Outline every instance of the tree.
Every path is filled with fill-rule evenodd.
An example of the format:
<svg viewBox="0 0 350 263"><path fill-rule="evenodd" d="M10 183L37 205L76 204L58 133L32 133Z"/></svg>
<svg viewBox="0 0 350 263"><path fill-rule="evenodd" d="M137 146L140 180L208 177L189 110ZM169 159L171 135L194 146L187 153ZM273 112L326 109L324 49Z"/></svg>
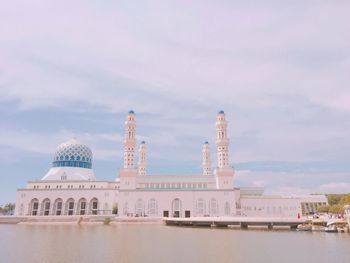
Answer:
<svg viewBox="0 0 350 263"><path fill-rule="evenodd" d="M330 206L329 211L330 213L341 214L343 213L343 205L337 204L338 205L334 205Z"/></svg>
<svg viewBox="0 0 350 263"><path fill-rule="evenodd" d="M329 205L325 205L323 206L319 206L317 209L318 212L323 213L328 213L330 209L330 206Z"/></svg>
<svg viewBox="0 0 350 263"><path fill-rule="evenodd" d="M14 211L15 207L15 204L11 203L7 203L6 205L2 206L0 206L0 213L6 214L11 212Z"/></svg>
<svg viewBox="0 0 350 263"><path fill-rule="evenodd" d="M350 205L350 194L345 194L343 195L342 195L340 200L340 204L345 205Z"/></svg>
<svg viewBox="0 0 350 263"><path fill-rule="evenodd" d="M341 199L341 195L335 194L328 194L327 197L329 205L335 205L339 204L339 203Z"/></svg>

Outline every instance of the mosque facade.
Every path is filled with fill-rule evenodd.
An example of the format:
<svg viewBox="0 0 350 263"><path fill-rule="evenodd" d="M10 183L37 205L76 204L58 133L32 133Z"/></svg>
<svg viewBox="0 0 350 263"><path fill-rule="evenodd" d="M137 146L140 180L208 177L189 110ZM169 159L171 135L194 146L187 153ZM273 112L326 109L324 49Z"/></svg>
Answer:
<svg viewBox="0 0 350 263"><path fill-rule="evenodd" d="M143 141L137 146L136 133L137 124L135 112L131 111L126 115L124 141L124 164L115 181L102 181L97 179L93 170L93 153L89 147L76 139L72 139L58 146L54 154L52 166L47 173L41 180L29 181L25 188L17 189L15 215L24 217L53 216L116 215L122 217L216 217L242 216L261 217L284 217L295 218L315 212L318 206L328 204L325 195L291 196L278 196L264 195L264 189L255 187L245 188L235 187L234 182L235 170L230 166L229 157L229 141L227 131L227 122L225 113L221 110L216 117L216 152L217 166L213 171L212 167L209 142L205 142L202 151L202 174L193 176L164 176L148 175L147 170L147 144Z"/></svg>

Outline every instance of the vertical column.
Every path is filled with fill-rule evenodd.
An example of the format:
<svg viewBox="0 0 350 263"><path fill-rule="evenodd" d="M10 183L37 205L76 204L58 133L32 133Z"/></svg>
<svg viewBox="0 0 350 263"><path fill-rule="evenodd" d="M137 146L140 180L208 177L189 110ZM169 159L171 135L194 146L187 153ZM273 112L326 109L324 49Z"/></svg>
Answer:
<svg viewBox="0 0 350 263"><path fill-rule="evenodd" d="M142 141L140 145L139 152L138 170L138 175L146 175L146 168L147 164L146 159L146 146L145 141Z"/></svg>
<svg viewBox="0 0 350 263"><path fill-rule="evenodd" d="M134 167L135 150L136 144L136 137L135 139L136 133L136 119L134 111L130 110L126 118L125 125L124 146L124 168L127 169L133 169Z"/></svg>
<svg viewBox="0 0 350 263"><path fill-rule="evenodd" d="M210 150L209 143L206 141L203 146L202 153L202 161L203 175L211 175L211 167Z"/></svg>
<svg viewBox="0 0 350 263"><path fill-rule="evenodd" d="M216 137L217 153L218 167L219 169L224 168L229 168L229 141L227 137L227 122L225 118L225 114L224 111L220 111L217 116L216 121L216 125L217 139Z"/></svg>

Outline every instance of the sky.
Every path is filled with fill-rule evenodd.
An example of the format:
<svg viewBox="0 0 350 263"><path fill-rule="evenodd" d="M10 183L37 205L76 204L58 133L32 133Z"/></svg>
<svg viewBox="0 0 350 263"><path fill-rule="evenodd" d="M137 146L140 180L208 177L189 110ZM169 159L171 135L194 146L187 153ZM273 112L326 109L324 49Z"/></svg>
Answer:
<svg viewBox="0 0 350 263"><path fill-rule="evenodd" d="M215 118L218 110L224 110L229 123L228 132L230 139L230 164L235 167L235 186L263 186L269 194L350 193L350 1L344 1L164 1L47 1L8 1L0 0L0 204L15 201L16 188L25 187L27 181L42 178L51 166L54 151L59 144L75 137L89 145L94 153L93 167L99 180L115 180L122 165L123 122L128 111L132 109L136 112L138 141L145 140L148 148L148 174L165 175L187 175L201 174L201 150L204 141L209 140L213 165L215 168Z"/></svg>

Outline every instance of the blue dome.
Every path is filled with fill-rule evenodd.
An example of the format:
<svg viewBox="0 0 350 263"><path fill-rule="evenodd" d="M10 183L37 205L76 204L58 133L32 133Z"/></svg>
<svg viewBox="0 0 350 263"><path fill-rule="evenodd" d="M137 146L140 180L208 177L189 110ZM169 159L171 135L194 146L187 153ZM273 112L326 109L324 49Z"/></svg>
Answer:
<svg viewBox="0 0 350 263"><path fill-rule="evenodd" d="M220 109L219 114L225 114L223 110L221 110Z"/></svg>
<svg viewBox="0 0 350 263"><path fill-rule="evenodd" d="M131 110L130 109L129 114L135 114L133 110Z"/></svg>
<svg viewBox="0 0 350 263"><path fill-rule="evenodd" d="M208 140L207 142L206 140L204 144L209 144Z"/></svg>
<svg viewBox="0 0 350 263"><path fill-rule="evenodd" d="M145 141L141 141L141 144L145 144Z"/></svg>
<svg viewBox="0 0 350 263"><path fill-rule="evenodd" d="M92 169L92 151L87 145L82 143L75 139L72 139L68 141L59 145L55 151L53 163L53 167L76 167Z"/></svg>

